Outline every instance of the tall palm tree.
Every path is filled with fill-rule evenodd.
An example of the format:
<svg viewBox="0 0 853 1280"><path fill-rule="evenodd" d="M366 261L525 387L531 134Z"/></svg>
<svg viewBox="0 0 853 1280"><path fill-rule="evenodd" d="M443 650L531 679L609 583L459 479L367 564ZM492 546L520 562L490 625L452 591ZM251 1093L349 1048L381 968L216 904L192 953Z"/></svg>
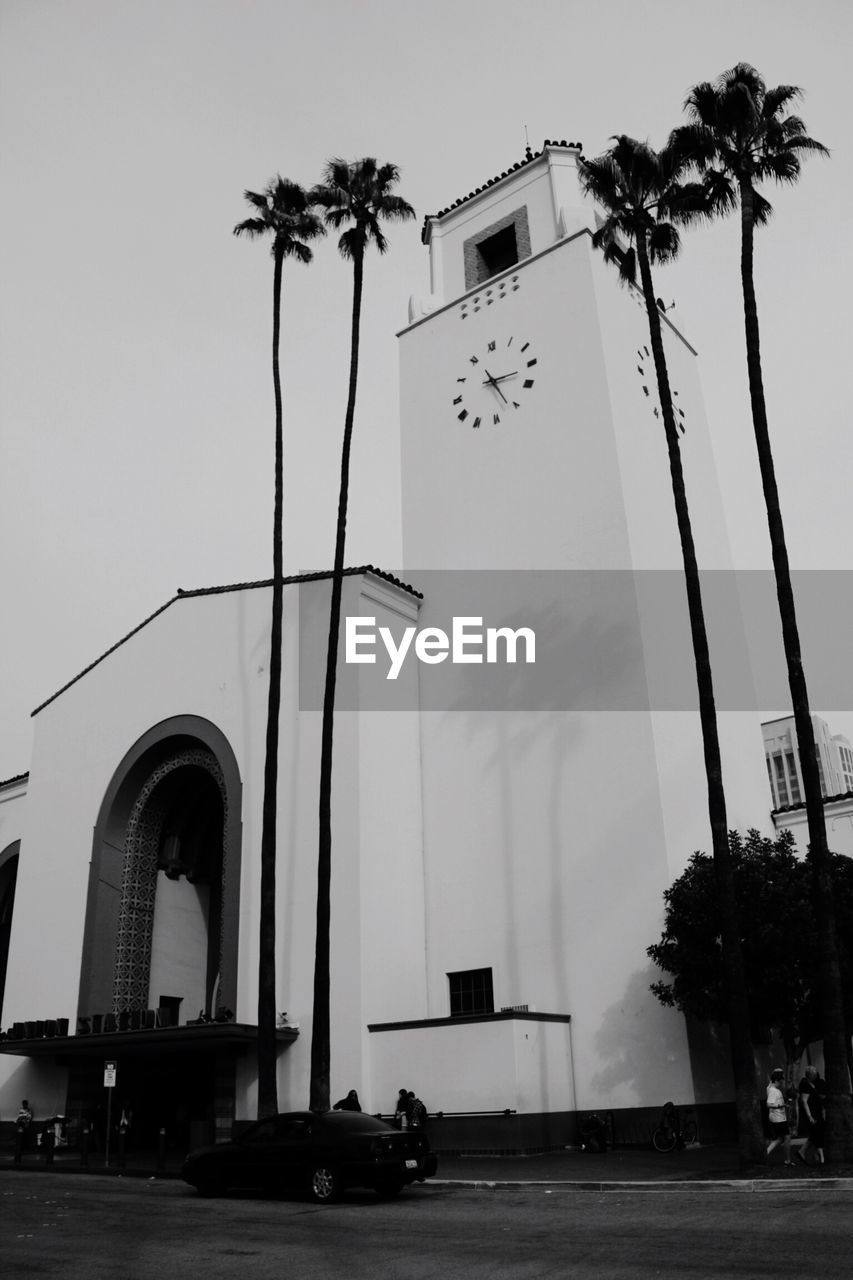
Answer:
<svg viewBox="0 0 853 1280"><path fill-rule="evenodd" d="M319 837L313 1018L309 1109L320 1112L328 1110L330 1102L330 961L331 800L334 713L349 484L349 470L359 362L359 343L365 250L372 244L382 254L389 247L381 225L383 220L402 221L414 217L414 209L392 189L399 179L399 169L393 164L380 164L372 157L350 163L336 158L326 164L322 183L311 190L309 199L324 210L326 225L335 230L344 229L337 244L342 257L353 264L353 289L349 383L342 451L323 710L319 804Z"/></svg>
<svg viewBox="0 0 853 1280"><path fill-rule="evenodd" d="M707 183L709 217L730 212L739 204L741 223L741 272L748 375L753 425L766 508L790 690L801 762L808 825L816 918L821 945L820 966L821 1001L827 1090L827 1152L830 1159L853 1159L853 1128L843 996L834 911L831 862L826 833L816 747L803 666L793 590L768 425L762 373L759 326L754 279L754 232L768 221L773 208L756 187L766 179L793 185L800 175L801 159L813 153L828 155L826 147L806 134L803 119L785 113L803 94L797 86L784 85L768 89L760 74L749 64L740 63L713 82L701 82L690 91L684 106L690 123L675 131L669 142L682 156L693 156Z"/></svg>
<svg viewBox="0 0 853 1280"><path fill-rule="evenodd" d="M259 931L258 1029L257 1046L258 1088L257 1109L258 1119L278 1112L276 1070L276 916L275 912L277 786L281 669L283 593L283 417L279 357L282 277L284 260L289 257L306 264L312 260L312 251L305 242L325 233L322 222L312 211L305 191L297 184L277 176L259 193L246 190L244 194L255 215L234 226L234 235L271 236L271 253L274 260L272 362L275 408L275 463L273 540L273 579L270 663L263 794Z"/></svg>
<svg viewBox="0 0 853 1280"><path fill-rule="evenodd" d="M640 286L646 310L669 461L672 489L683 559L689 617L696 670L714 864L722 924L722 953L726 977L740 1156L745 1165L765 1160L765 1152L758 1101L748 1002L729 843L726 807L712 673L700 582L658 306L653 284L652 264L669 262L678 254L680 243L676 222L687 223L696 216L697 185L683 183L685 163L668 147L658 152L645 143L620 134L606 153L594 160L580 162L581 184L605 209L607 217L592 239L604 249L605 260L618 262L621 282L634 285L639 266Z"/></svg>

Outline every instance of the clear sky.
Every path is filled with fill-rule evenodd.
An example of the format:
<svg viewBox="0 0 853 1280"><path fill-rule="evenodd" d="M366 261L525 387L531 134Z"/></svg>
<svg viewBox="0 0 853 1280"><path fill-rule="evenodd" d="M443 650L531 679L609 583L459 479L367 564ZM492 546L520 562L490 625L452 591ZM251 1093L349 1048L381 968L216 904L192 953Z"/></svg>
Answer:
<svg viewBox="0 0 853 1280"><path fill-rule="evenodd" d="M744 60L755 64L770 84L796 83L807 91L801 114L833 158L807 161L799 187L769 192L778 212L759 240L756 269L769 409L792 562L800 568L851 568L850 324L853 101L848 88L853 8L846 2L625 0L312 0L0 0L0 392L3 625L0 631L0 779L29 768L31 710L177 590L261 578L271 574L273 408L269 367L271 264L266 245L235 239L230 229L248 213L241 196L279 172L306 185L318 180L326 158L374 155L402 168L401 193L417 208L417 222L391 229L391 251L368 262L347 560L399 566L396 331L405 324L408 296L427 290L427 254L420 241L420 221L523 157L526 130L534 150L548 137L582 141L586 155L599 154L617 131L663 143L690 86ZM329 238L310 267L288 266L284 287L286 565L290 570L327 567L331 562L348 354L350 274ZM660 291L702 357L702 376L739 566L764 566L769 558L746 393L736 221L690 235L681 262L659 278ZM838 716L832 727L851 733L851 718Z"/></svg>

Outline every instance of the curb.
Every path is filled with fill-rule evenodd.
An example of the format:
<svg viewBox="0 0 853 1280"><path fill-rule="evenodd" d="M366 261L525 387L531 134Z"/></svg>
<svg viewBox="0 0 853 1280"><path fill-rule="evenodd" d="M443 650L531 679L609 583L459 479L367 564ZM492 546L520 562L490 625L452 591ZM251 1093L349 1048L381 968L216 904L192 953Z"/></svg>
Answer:
<svg viewBox="0 0 853 1280"><path fill-rule="evenodd" d="M762 1193L785 1191L853 1191L853 1178L829 1178L803 1179L736 1179L722 1180L700 1179L693 1181L627 1181L487 1180L458 1180L431 1178L424 1185L452 1189L467 1189L483 1191L507 1191L530 1190L573 1192L683 1192L713 1192Z"/></svg>

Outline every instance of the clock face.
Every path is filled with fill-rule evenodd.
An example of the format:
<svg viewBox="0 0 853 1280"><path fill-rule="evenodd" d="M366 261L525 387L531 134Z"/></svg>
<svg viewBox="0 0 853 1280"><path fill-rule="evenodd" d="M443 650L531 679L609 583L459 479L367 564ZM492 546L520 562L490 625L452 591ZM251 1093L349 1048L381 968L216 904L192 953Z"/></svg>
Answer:
<svg viewBox="0 0 853 1280"><path fill-rule="evenodd" d="M652 407L654 418L661 419L661 412L657 392L656 374L652 357L648 345L643 345L637 352L638 361L636 368L641 380L643 394ZM686 434L686 414L679 402L679 391L673 387L670 381L670 388L674 416L676 425L681 434Z"/></svg>
<svg viewBox="0 0 853 1280"><path fill-rule="evenodd" d="M507 339L493 339L469 354L464 370L456 379L452 399L452 408L459 422L474 429L484 426L496 426L514 419L535 384L538 360L528 341L511 336Z"/></svg>

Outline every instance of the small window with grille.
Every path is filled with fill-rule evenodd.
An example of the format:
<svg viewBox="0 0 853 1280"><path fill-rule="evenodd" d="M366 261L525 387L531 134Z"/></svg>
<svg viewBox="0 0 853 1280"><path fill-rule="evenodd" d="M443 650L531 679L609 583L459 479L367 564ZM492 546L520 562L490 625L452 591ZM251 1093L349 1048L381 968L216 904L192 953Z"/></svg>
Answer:
<svg viewBox="0 0 853 1280"><path fill-rule="evenodd" d="M448 974L450 1001L450 1016L491 1013L494 1011L493 980L491 967Z"/></svg>

